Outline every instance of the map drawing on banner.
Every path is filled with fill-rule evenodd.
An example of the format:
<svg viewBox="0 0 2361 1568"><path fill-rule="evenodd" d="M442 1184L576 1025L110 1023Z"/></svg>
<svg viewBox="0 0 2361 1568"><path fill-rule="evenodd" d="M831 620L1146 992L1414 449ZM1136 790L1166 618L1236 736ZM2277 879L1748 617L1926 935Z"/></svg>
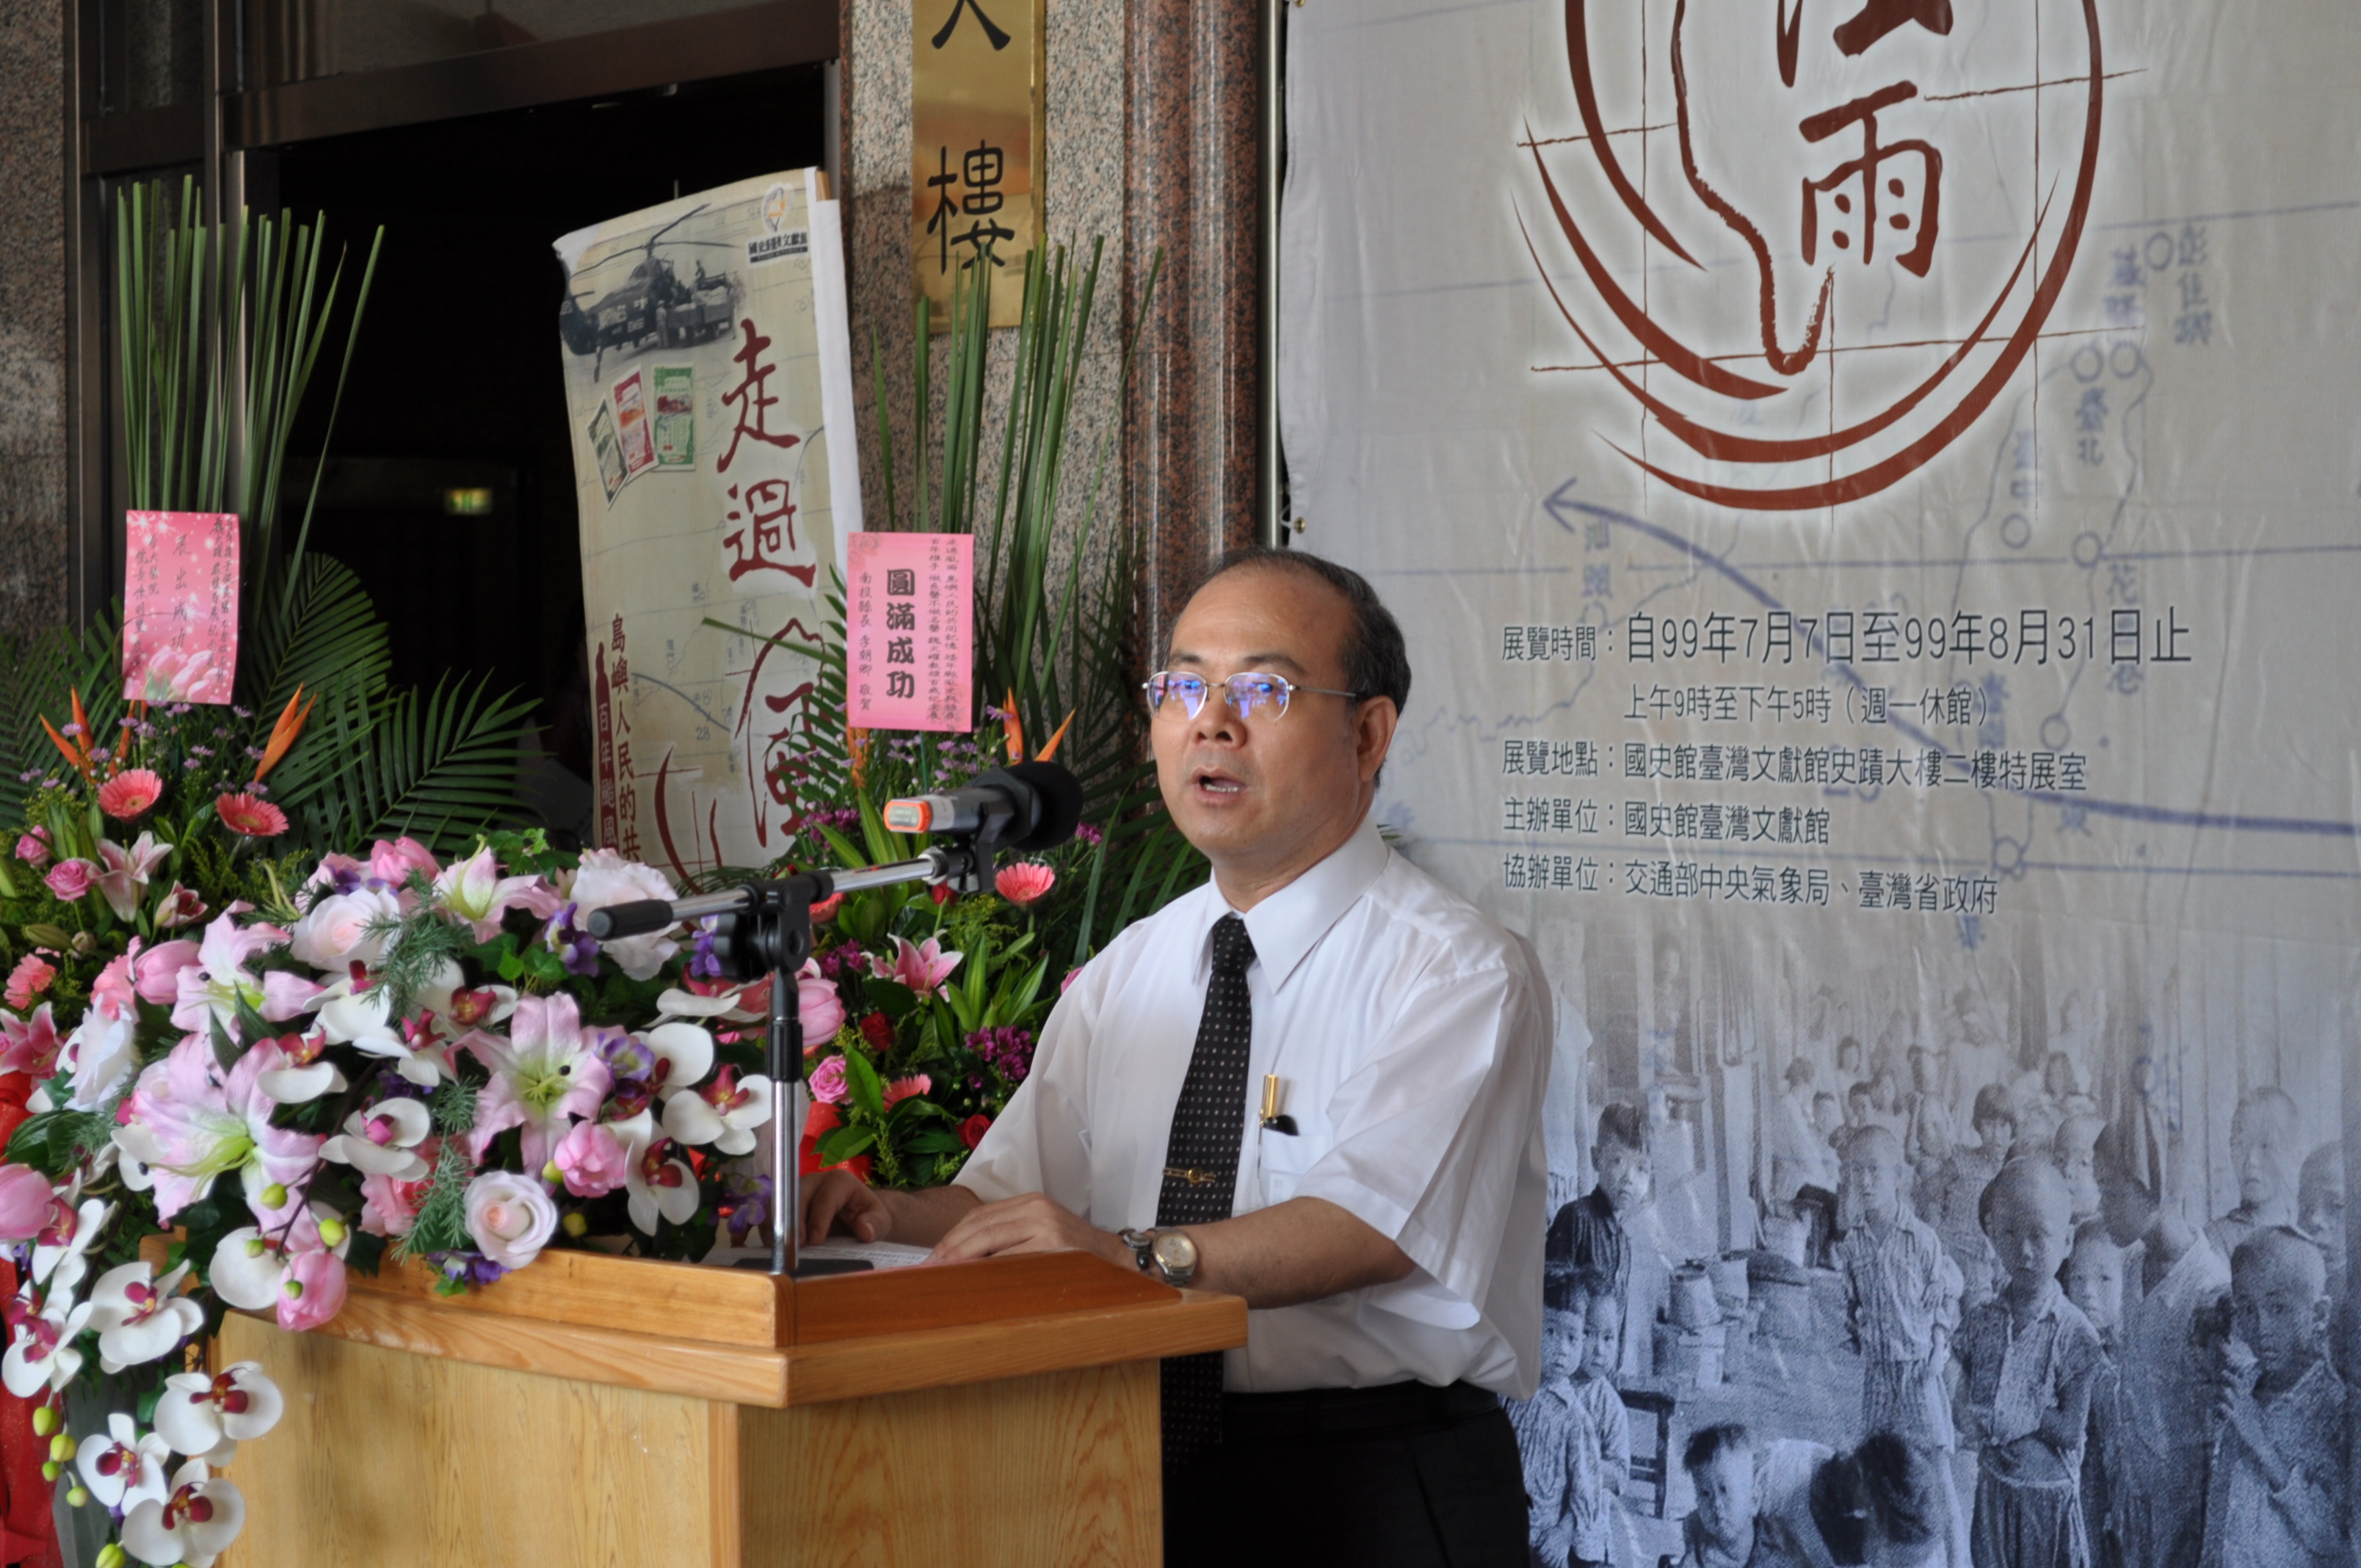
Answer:
<svg viewBox="0 0 2361 1568"><path fill-rule="evenodd" d="M2151 0L1515 0L1458 8L1386 1L1289 12L1288 172L1281 226L1279 416L1299 543L1361 570L1402 619L1417 677L1376 806L1405 854L1532 940L1555 986L1542 1392L1515 1405L1539 1551L1627 1563L1748 1560L1682 1460L1750 1469L1760 1563L1828 1562L1807 1495L1906 1452L1934 1510L1915 1560L1998 1567L2325 1563L2356 1505L2346 1380L2361 1387L2361 1303L2346 1299L2344 1171L2361 1121L2361 718L2340 633L2361 584L2361 184L2360 26L2328 5ZM2088 1376L2002 1389L2001 1295L2048 1284L1992 1245L1990 1210L2045 1209L2057 1190L2033 1167L2060 1179L2066 1341ZM2309 1327L2260 1380L2233 1272L2291 1271ZM2023 1489L2029 1416L2088 1397L2094 1424L2047 1503ZM1606 1314L1629 1448L1619 1469L1601 1421L1576 1422L1582 1341ZM2224 1427L2231 1409L2267 1411L2284 1473ZM2318 1482L2300 1505L2268 1484L2299 1468Z"/></svg>
<svg viewBox="0 0 2361 1568"><path fill-rule="evenodd" d="M837 204L814 199L813 171L797 171L702 192L565 236L555 247L570 280L560 332L574 428L598 773L595 817L599 842L684 877L719 866L765 865L782 853L799 817L794 758L816 693L817 663L795 649L819 646L841 529L858 530L857 466L828 433L852 430Z"/></svg>
<svg viewBox="0 0 2361 1568"><path fill-rule="evenodd" d="M123 612L124 698L155 704L183 703L229 704L233 699L238 649L239 524L235 514L131 511L126 514L126 598Z"/></svg>

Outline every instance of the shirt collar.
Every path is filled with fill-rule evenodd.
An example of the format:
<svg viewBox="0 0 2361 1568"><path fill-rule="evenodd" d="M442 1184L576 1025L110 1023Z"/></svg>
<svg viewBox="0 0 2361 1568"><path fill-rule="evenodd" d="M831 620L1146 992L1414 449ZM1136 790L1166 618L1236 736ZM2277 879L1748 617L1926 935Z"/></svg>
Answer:
<svg viewBox="0 0 2361 1568"><path fill-rule="evenodd" d="M1257 958L1273 992L1280 989L1330 927L1369 889L1392 856L1371 815L1334 851L1243 915ZM1195 976L1202 982L1211 968L1211 928L1223 916L1235 912L1221 894L1216 881L1209 880L1200 931L1196 935Z"/></svg>

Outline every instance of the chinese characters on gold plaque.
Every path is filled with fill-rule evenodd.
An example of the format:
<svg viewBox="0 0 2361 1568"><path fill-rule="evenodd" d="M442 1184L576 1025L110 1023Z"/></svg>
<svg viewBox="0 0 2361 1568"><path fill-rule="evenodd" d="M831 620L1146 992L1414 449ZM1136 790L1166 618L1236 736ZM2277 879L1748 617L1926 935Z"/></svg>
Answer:
<svg viewBox="0 0 2361 1568"><path fill-rule="evenodd" d="M994 269L991 322L995 326L1017 324L1022 307L1022 260L1040 234L1039 192L1043 134L1043 14L1041 0L916 0L913 8L913 238L917 291L931 301L934 330L949 330L954 281L988 249Z"/></svg>

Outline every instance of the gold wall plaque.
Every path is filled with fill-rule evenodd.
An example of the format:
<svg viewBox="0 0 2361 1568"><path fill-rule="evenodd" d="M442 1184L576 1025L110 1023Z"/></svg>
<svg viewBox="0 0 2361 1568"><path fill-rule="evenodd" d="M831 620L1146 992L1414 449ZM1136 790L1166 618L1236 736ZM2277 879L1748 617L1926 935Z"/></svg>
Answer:
<svg viewBox="0 0 2361 1568"><path fill-rule="evenodd" d="M913 236L917 291L931 300L934 330L949 330L953 280L988 245L994 261L991 324L1016 325L1022 312L1022 260L1039 236L1044 123L1044 0L913 0Z"/></svg>

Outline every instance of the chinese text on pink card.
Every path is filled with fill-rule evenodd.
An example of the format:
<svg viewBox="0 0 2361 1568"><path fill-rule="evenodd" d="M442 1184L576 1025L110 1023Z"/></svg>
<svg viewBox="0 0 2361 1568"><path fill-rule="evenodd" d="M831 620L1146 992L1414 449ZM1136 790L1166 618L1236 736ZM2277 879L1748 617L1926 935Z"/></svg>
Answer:
<svg viewBox="0 0 2361 1568"><path fill-rule="evenodd" d="M132 511L126 514L126 564L123 665L126 700L230 704L238 653L239 520L229 514Z"/></svg>
<svg viewBox="0 0 2361 1568"><path fill-rule="evenodd" d="M850 535L847 641L849 723L855 728L912 730L964 731L972 729L972 537L962 533L860 532Z"/></svg>

